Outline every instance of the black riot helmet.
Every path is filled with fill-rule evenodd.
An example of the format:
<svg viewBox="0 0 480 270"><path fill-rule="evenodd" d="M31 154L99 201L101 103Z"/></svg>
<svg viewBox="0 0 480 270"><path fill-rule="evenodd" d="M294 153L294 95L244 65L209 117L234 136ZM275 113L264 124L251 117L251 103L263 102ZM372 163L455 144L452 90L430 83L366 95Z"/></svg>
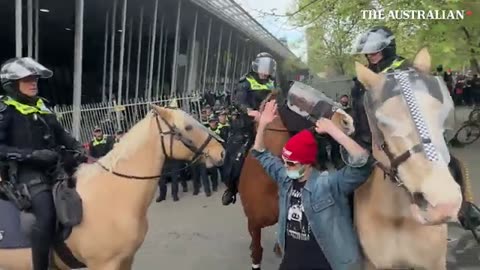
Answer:
<svg viewBox="0 0 480 270"><path fill-rule="evenodd" d="M263 74L268 75L272 78L274 78L276 74L277 64L277 63L271 54L264 52L257 54L256 58L252 63L252 71L258 74Z"/></svg>
<svg viewBox="0 0 480 270"><path fill-rule="evenodd" d="M364 33L358 36L355 42L352 47L352 54L371 54L379 52L382 52L383 58L389 58L396 55L396 46L395 37L392 31L386 27L382 26L377 26L370 29Z"/></svg>

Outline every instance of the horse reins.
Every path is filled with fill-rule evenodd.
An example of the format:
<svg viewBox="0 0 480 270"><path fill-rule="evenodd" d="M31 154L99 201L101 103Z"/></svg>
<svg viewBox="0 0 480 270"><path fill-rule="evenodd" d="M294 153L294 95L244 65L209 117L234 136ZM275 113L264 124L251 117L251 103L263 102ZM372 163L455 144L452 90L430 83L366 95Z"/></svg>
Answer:
<svg viewBox="0 0 480 270"><path fill-rule="evenodd" d="M116 172L107 168L107 167L100 163L98 159L94 159L96 164L97 164L103 169L111 173L116 176L129 179L142 180L154 180L166 175L170 175L178 173L192 166L203 156L208 157L208 153L203 153L209 142L214 138L209 133L208 136L204 143L198 148L194 145L192 141L184 137L181 133L178 128L173 125L169 124L165 119L154 110L153 110L162 145L162 151L166 158L172 158L173 154L173 143L174 139L178 140L182 142L184 146L194 153L194 156L187 166L185 166L180 169L165 173L153 176L138 176L128 175ZM164 138L166 136L170 136L170 156L168 155L166 150ZM169 130L164 132L161 126L159 118L167 125Z"/></svg>

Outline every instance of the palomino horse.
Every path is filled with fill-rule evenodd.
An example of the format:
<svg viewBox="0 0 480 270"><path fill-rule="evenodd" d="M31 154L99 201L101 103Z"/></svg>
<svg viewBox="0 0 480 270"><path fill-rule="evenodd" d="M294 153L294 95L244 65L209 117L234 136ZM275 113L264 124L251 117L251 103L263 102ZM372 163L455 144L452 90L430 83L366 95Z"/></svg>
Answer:
<svg viewBox="0 0 480 270"><path fill-rule="evenodd" d="M378 163L368 181L355 192L354 205L355 223L367 263L366 269L410 269L445 270L447 251L447 220L456 218L462 202L461 189L450 173L447 165L449 158L448 150L443 136L449 112L453 110L453 103L444 83L441 79L429 75L431 62L430 55L426 49L422 49L415 58L413 68L407 71L386 74L376 74L357 62L356 71L359 81L368 89L365 106L373 136L373 154Z"/></svg>
<svg viewBox="0 0 480 270"><path fill-rule="evenodd" d="M207 167L218 166L223 163L224 151L216 136L210 132L192 117L180 110L163 108L153 105L153 110L127 133L108 155L100 159L98 163L82 165L76 172L77 184L76 188L83 201L83 218L81 223L73 229L65 242L76 259L92 270L131 270L135 254L142 244L148 229L147 210L152 201L157 185L156 176L148 177L148 175L158 175L161 171L166 157L182 160L197 160L205 163ZM31 269L31 250L25 249L0 249L0 270L24 270ZM56 253L54 257L56 267L60 269L71 269L60 258ZM134 178L150 178L152 179L135 180Z"/></svg>
<svg viewBox="0 0 480 270"><path fill-rule="evenodd" d="M277 185L265 172L257 160L249 154L246 158L243 166L241 172L238 189L245 214L248 220L248 228L251 238L251 247L252 269L260 269L263 253L263 249L261 245L261 232L262 228L268 227L277 223L278 219L278 190ZM265 133L265 144L267 149L276 155L280 155L283 147L290 137L289 132L286 127L281 118L277 117L273 122L269 124ZM352 118L340 108L330 117L345 133L350 134L354 131ZM264 101L263 105L275 96L270 96ZM276 251L279 251L277 246L275 246Z"/></svg>

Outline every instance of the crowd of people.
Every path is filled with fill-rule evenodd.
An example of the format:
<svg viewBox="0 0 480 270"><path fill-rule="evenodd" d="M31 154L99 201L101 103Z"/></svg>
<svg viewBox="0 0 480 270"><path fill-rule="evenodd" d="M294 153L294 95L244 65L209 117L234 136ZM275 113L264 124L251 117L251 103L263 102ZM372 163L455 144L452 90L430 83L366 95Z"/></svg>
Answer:
<svg viewBox="0 0 480 270"><path fill-rule="evenodd" d="M480 106L480 79L477 74L473 74L472 72L468 72L465 74L458 72L453 72L449 70L443 73L443 77L452 96L454 102L456 106L466 105L469 106ZM441 70L441 65L436 69Z"/></svg>

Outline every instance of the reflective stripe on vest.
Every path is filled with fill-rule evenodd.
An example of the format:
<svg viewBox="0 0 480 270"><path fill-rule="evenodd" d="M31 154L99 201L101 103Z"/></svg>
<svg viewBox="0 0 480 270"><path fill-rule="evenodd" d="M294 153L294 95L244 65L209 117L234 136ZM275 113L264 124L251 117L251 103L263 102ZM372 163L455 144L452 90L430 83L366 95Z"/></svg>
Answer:
<svg viewBox="0 0 480 270"><path fill-rule="evenodd" d="M399 60L397 59L393 61L392 64L380 72L383 73L384 73L391 69L395 70L396 69L405 61L405 59Z"/></svg>
<svg viewBox="0 0 480 270"><path fill-rule="evenodd" d="M99 141L95 139L93 141L93 146L97 146L103 144L107 144L107 141L105 137L103 137L103 139Z"/></svg>
<svg viewBox="0 0 480 270"><path fill-rule="evenodd" d="M229 127L230 126L227 122L226 124L218 123L218 129L222 129L224 127Z"/></svg>
<svg viewBox="0 0 480 270"><path fill-rule="evenodd" d="M272 90L274 87L273 81L270 80L268 83L264 84L262 84L258 82L253 78L249 77L246 77L246 79L250 84L250 89L256 91L261 91Z"/></svg>
<svg viewBox="0 0 480 270"><path fill-rule="evenodd" d="M3 101L6 104L12 106L23 115L28 115L33 113L48 114L52 114L53 112L49 109L47 108L42 99L38 99L36 106L27 105L19 102L9 97L7 97L7 99Z"/></svg>

